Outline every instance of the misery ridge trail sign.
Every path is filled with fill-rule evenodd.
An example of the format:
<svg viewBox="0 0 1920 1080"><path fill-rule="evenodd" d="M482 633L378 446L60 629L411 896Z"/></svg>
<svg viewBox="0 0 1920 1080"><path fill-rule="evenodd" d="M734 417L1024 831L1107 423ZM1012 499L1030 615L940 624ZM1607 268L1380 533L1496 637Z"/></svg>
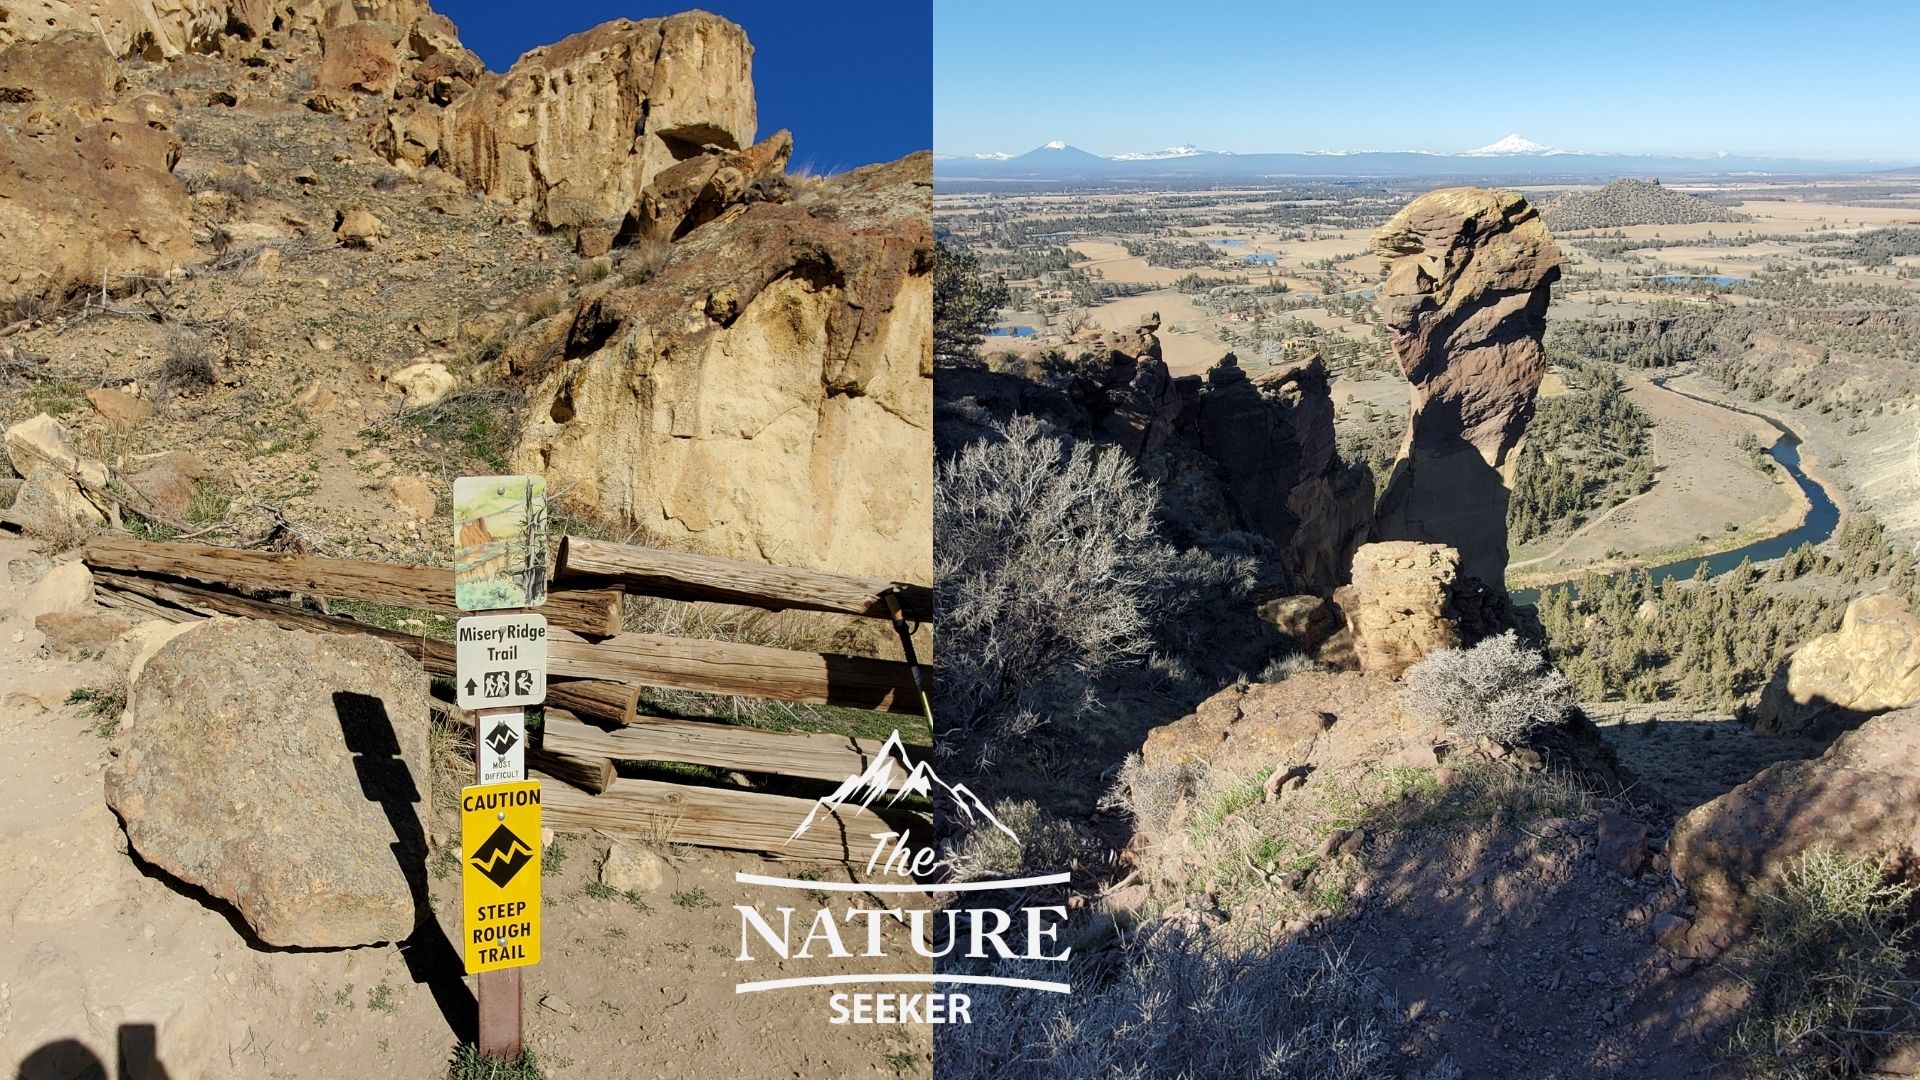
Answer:
<svg viewBox="0 0 1920 1080"><path fill-rule="evenodd" d="M465 971L478 977L479 1026L477 1048L484 1056L517 1057L523 1050L523 1000L519 968L539 963L541 932L541 791L526 775L526 708L546 702L548 627L545 618L524 609L543 605L547 592L547 509L544 477L532 476L459 477L453 485L454 598L458 610L496 613L460 618L455 631L456 704L475 713L476 783L462 790L462 937Z"/></svg>

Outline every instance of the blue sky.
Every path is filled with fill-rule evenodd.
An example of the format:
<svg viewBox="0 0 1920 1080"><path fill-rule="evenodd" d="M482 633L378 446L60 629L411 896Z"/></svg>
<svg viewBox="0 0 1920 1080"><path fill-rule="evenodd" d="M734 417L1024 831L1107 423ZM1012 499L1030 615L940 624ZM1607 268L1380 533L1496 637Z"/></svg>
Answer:
<svg viewBox="0 0 1920 1080"><path fill-rule="evenodd" d="M1458 151L1490 143L1510 133L1563 149L1641 153L1775 153L1809 157L1920 160L1920 4L1908 2L1781 3L1615 2L1450 3L1367 0L1310 3L1239 0L1064 2L935 0L935 148L938 153L1023 152L1056 137L1101 155L1187 144L1236 152L1352 149Z"/></svg>
<svg viewBox="0 0 1920 1080"><path fill-rule="evenodd" d="M890 159L931 146L930 99L931 13L925 1L894 3L883 0L846 0L817 4L783 0L703 0L697 5L741 24L755 47L754 69L761 136L786 127L794 132L794 164L826 173ZM523 52L617 17L642 18L683 10L693 4L641 8L608 0L550 0L529 4L479 0L434 0L433 7L457 23L462 41L496 71L503 71Z"/></svg>

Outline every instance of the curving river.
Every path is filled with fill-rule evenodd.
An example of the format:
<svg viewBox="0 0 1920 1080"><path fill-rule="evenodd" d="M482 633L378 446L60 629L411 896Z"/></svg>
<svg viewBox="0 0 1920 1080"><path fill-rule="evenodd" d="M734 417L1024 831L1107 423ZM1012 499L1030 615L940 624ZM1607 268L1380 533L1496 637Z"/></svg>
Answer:
<svg viewBox="0 0 1920 1080"><path fill-rule="evenodd" d="M1759 562L1778 558L1804 543L1821 544L1832 536L1841 517L1838 505L1823 486L1806 475L1800 466L1800 438L1793 430L1772 417L1681 391L1666 385L1666 378L1652 380L1661 388L1709 405L1760 418L1782 434L1767 451L1787 472L1807 498L1811 507L1800 525L1781 534L1710 556L1685 559L1652 567L1650 573L1655 586L1673 578L1691 579L1703 563L1709 576L1722 574L1739 566L1744 561ZM1510 590L1512 601L1518 605L1531 605L1537 602L1541 589ZM1578 589L1570 582L1565 587Z"/></svg>

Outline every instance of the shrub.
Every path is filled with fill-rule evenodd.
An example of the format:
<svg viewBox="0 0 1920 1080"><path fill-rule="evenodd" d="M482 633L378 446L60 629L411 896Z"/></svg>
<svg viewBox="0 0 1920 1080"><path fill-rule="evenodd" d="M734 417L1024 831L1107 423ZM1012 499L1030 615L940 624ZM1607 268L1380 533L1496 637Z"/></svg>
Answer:
<svg viewBox="0 0 1920 1080"><path fill-rule="evenodd" d="M1920 1032L1920 982L1912 940L1913 886L1887 883L1877 861L1847 858L1825 844L1809 849L1791 863L1778 888L1762 895L1761 916L1747 952L1733 966L1750 991L1732 1038L1732 1050L1746 1058L1750 1075L1799 1079L1862 1075L1894 1040Z"/></svg>
<svg viewBox="0 0 1920 1080"><path fill-rule="evenodd" d="M1142 654L1148 646L1152 597L1164 578L1168 552L1155 530L1157 492L1119 448L1073 444L1032 417L1015 417L937 468L935 500L935 587L943 667L936 713L941 719L940 745L946 754L970 751L981 761L998 743L995 729L1008 722L1030 728L1061 696L1086 694L1094 677L1123 659Z"/></svg>
<svg viewBox="0 0 1920 1080"><path fill-rule="evenodd" d="M1165 922L1127 945L1118 972L1104 979L1086 963L1073 973L1074 993L1064 996L993 985L968 988L976 1009L993 1022L945 1026L937 1043L938 1071L942 1077L1020 1076L1056 1080L1087 1078L1247 1078L1347 1080L1383 1075L1390 1050L1377 1019L1384 1001L1377 985L1343 955L1297 945L1240 952L1208 935ZM1027 961L999 965L994 974L1059 980L1062 964Z"/></svg>
<svg viewBox="0 0 1920 1080"><path fill-rule="evenodd" d="M947 858L953 881L1014 878L1025 873L1050 873L1066 870L1089 857L1094 849L1070 824L1050 814L1028 799L998 801L990 810L1015 836L985 821L972 825Z"/></svg>
<svg viewBox="0 0 1920 1080"><path fill-rule="evenodd" d="M1512 630L1465 649L1435 651L1410 669L1405 678L1405 697L1409 709L1468 738L1486 737L1506 744L1521 741L1538 729L1560 722L1574 703L1572 688L1564 675L1550 666L1540 652L1521 645Z"/></svg>
<svg viewBox="0 0 1920 1080"><path fill-rule="evenodd" d="M164 344L161 362L160 382L165 388L182 390L211 386L215 380L216 370L213 352L206 340L192 331L176 326L169 328Z"/></svg>

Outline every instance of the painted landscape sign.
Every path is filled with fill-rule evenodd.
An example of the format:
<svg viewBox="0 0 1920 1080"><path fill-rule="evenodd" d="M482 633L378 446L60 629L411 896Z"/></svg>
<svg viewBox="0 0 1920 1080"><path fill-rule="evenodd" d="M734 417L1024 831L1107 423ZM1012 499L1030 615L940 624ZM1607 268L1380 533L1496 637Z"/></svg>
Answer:
<svg viewBox="0 0 1920 1080"><path fill-rule="evenodd" d="M456 603L460 610L479 611L538 606L546 601L548 520L544 477L534 476L461 477L454 482L454 559Z"/></svg>

